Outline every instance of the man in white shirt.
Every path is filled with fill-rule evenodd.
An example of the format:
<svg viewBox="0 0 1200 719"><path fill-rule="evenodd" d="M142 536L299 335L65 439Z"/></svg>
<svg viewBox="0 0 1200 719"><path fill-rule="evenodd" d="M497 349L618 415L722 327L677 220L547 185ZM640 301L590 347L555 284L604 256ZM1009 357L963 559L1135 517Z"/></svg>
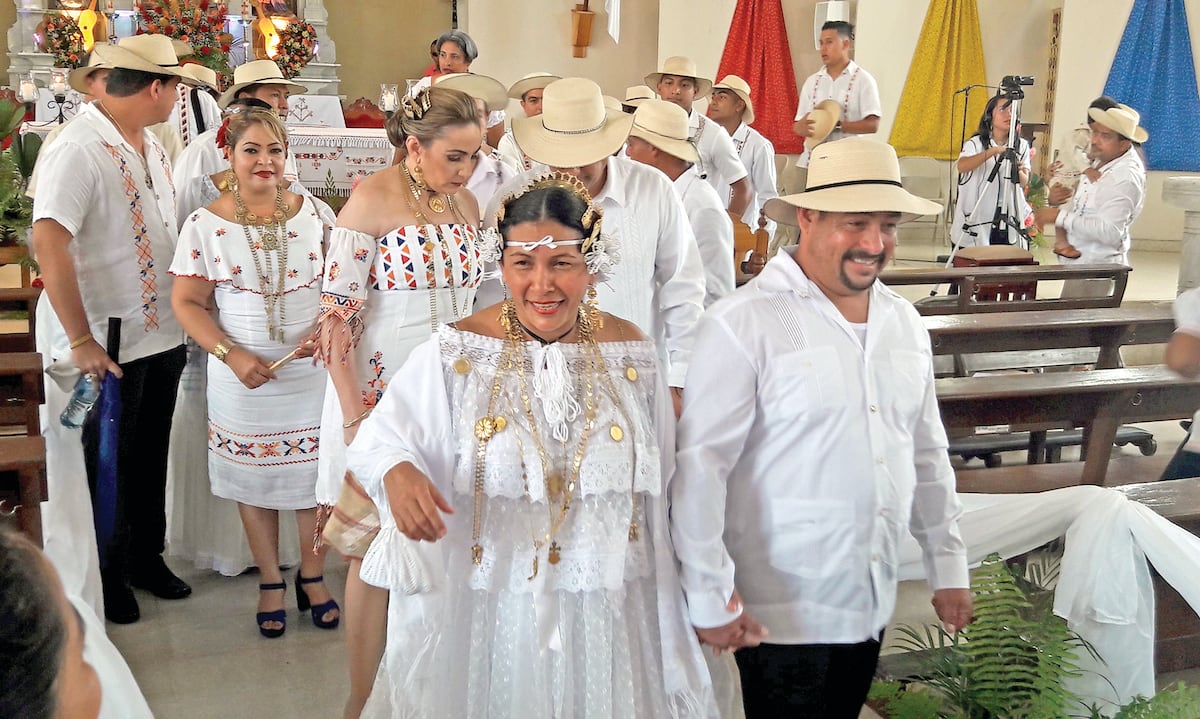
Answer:
<svg viewBox="0 0 1200 719"><path fill-rule="evenodd" d="M1091 140L1089 154L1095 165L1081 177L1075 193L1064 208L1040 208L1035 214L1042 227L1054 229L1058 240L1055 251L1066 265L1077 263L1090 264L1110 263L1127 264L1131 241L1130 228L1143 209L1146 179L1146 171L1136 145L1148 140L1148 133L1139 126L1140 114L1124 104L1110 109L1090 108ZM1107 295L1111 280L1069 280L1064 285L1062 297ZM1059 246L1075 250L1069 254Z"/></svg>
<svg viewBox="0 0 1200 719"><path fill-rule="evenodd" d="M167 451L178 382L186 360L182 330L170 306L171 277L165 270L174 252L176 237L173 181L165 150L146 128L167 119L177 98L176 85L183 77L169 39L161 35L141 35L124 39L120 45L97 47L110 71L103 100L84 107L76 119L39 158L41 186L55 189L35 196L33 234L52 315L37 339L51 377L65 380L47 383L48 439L57 470L49 471L51 516L47 518L47 552L59 567L66 584L76 585L82 562L95 561L92 540L79 534L92 531L91 522L65 528L56 514L78 508L80 489L61 467L81 445L90 487L95 491L99 466L99 412L87 416L81 436L59 425L57 414L79 375L92 375L100 382L109 371L122 379L116 493L116 524L101 572L105 613L112 622L131 623L141 616L129 582L164 599L181 599L192 591L163 563ZM122 319L118 361L111 359L106 352L109 318Z"/></svg>
<svg viewBox="0 0 1200 719"><path fill-rule="evenodd" d="M753 200L753 191L746 170L738 155L728 134L708 117L693 110L694 101L708 96L713 86L712 80L698 77L695 63L687 57L675 56L665 59L661 70L645 77L646 86L654 88L662 100L678 105L688 114L690 137L700 154L699 174L719 191L725 186L729 186L727 208L735 216L742 217Z"/></svg>
<svg viewBox="0 0 1200 719"><path fill-rule="evenodd" d="M659 100L647 100L637 108L625 151L629 158L658 169L670 179L683 205L696 241L705 273L705 308L734 290L734 247L733 224L716 191L699 177L695 164L698 160L698 153L688 138L687 115L678 106Z"/></svg>
<svg viewBox="0 0 1200 719"><path fill-rule="evenodd" d="M949 633L962 628L972 616L965 549L956 524L961 512L936 399L928 335L911 304L875 280L894 252L898 225L903 219L940 212L940 206L903 191L895 150L881 142L855 139L821 145L815 150L806 192L772 200L765 210L779 222L797 222L804 240L772 258L758 278L706 312L699 325L677 437L677 463L672 485L672 532L691 618L701 640L718 650L735 649L748 719L784 716L852 719L858 716L875 668L881 634L895 607L899 539L910 530L922 546L935 609Z"/></svg>
<svg viewBox="0 0 1200 719"><path fill-rule="evenodd" d="M757 230L762 206L769 200L778 196L774 146L768 139L749 125L754 122L754 108L750 97L751 89L743 79L735 75L729 75L713 86L707 115L727 131L740 158L748 173L753 193L752 201L741 218L752 230ZM726 186L717 188L720 197L726 197L731 193ZM770 235L774 233L775 223L769 219L765 227Z"/></svg>
<svg viewBox="0 0 1200 719"><path fill-rule="evenodd" d="M875 78L850 59L850 49L854 34L854 25L841 21L825 22L820 33L820 50L823 66L820 70L807 78L801 88L794 129L797 135L807 138L813 135L814 125L807 116L821 101L832 99L842 107L841 118L826 141L835 141L850 136L876 133L881 113L881 104ZM807 171L811 148L807 147L797 160L797 167Z"/></svg>
<svg viewBox="0 0 1200 719"><path fill-rule="evenodd" d="M237 98L249 97L263 101L271 106L281 118L286 119L288 112L288 99L290 95L308 92L306 87L283 77L278 65L270 60L255 60L238 66L234 71L234 83L219 97L218 104L223 111ZM223 150L216 145L218 126L197 135L178 157L174 164L175 173L181 185L196 177L215 174L230 167ZM290 148L285 161L284 177L294 184L299 176L295 158Z"/></svg>
<svg viewBox="0 0 1200 719"><path fill-rule="evenodd" d="M564 78L545 87L542 116L513 120L513 133L519 145L532 160L579 177L604 212L606 232L611 232L619 244L621 262L609 280L597 288L600 308L637 324L658 345L678 409L691 352L693 330L704 308L705 280L697 246L683 208L668 179L658 171L625 158L612 156L625 142L634 118L624 113L606 111L599 85L585 78ZM484 216L490 223L506 190L526 181L527 172L499 191ZM495 281L480 289L477 304L499 296Z"/></svg>
<svg viewBox="0 0 1200 719"><path fill-rule="evenodd" d="M527 74L508 88L508 97L519 101L526 117L534 117L541 114L543 92L546 85L561 78L558 76L542 72ZM511 130L507 130L498 142L497 149L504 163L517 172L534 169L532 164L518 146L512 134ZM486 206L486 202L480 202L481 206Z"/></svg>

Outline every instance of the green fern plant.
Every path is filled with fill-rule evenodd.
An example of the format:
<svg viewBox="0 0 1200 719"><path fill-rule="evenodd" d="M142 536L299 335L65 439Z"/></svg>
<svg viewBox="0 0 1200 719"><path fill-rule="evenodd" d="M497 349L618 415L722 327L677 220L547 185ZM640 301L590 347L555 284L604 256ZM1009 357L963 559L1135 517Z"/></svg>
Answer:
<svg viewBox="0 0 1200 719"><path fill-rule="evenodd" d="M997 555L991 555L973 572L972 582L975 605L975 621L957 635L950 635L939 627L897 627L899 647L920 652L922 666L910 680L919 681L941 705L939 717L962 717L969 719L1059 719L1068 707L1080 706L1080 698L1063 686L1063 680L1080 674L1077 658L1079 650L1094 654L1094 650L1060 618L1054 615L1038 594L1047 592L1029 583ZM890 714L893 701L886 703Z"/></svg>

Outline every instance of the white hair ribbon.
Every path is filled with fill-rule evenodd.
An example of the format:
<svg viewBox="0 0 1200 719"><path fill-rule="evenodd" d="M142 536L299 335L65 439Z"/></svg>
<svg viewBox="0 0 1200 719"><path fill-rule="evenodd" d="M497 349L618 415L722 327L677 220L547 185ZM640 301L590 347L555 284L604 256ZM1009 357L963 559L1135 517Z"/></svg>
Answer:
<svg viewBox="0 0 1200 719"><path fill-rule="evenodd" d="M546 247L552 249L558 249L558 247L580 245L584 242L583 238L561 240L557 240L550 235L547 235L540 239L532 242L506 241L505 247L519 247L527 252L531 252L539 247Z"/></svg>

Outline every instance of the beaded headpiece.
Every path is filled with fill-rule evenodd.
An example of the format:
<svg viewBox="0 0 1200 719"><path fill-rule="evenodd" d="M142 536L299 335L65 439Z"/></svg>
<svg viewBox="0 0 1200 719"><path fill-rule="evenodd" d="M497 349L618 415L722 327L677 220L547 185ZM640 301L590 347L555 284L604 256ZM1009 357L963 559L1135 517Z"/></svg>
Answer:
<svg viewBox="0 0 1200 719"><path fill-rule="evenodd" d="M587 236L571 240L556 241L546 238L533 243L510 242L504 239L496 228L489 228L481 233L482 245L480 253L487 262L498 262L505 247L521 245L527 247L579 244L589 273L600 275L601 280L606 280L619 260L618 243L611 233L602 231L603 210L594 203L590 193L580 179L573 175L558 171L548 171L532 177L519 188L503 198L495 216L495 225L502 224L508 207L512 202L534 191L556 187L568 190L585 201L586 207L579 221Z"/></svg>

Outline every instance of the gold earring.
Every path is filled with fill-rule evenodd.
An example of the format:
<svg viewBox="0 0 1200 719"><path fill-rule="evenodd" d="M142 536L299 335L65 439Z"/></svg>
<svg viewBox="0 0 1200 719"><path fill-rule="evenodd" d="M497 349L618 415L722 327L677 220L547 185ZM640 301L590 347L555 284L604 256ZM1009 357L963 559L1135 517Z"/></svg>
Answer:
<svg viewBox="0 0 1200 719"><path fill-rule="evenodd" d="M587 291L586 310L589 321L593 328L598 330L603 328L603 322L598 305L597 291L594 284L590 284Z"/></svg>
<svg viewBox="0 0 1200 719"><path fill-rule="evenodd" d="M232 192L236 192L238 188L236 175L233 170L230 168L225 171L221 186L217 188L222 191L228 190Z"/></svg>
<svg viewBox="0 0 1200 719"><path fill-rule="evenodd" d="M413 179L419 190L423 192L428 190L428 187L423 177L423 171L420 163L418 160L415 164L413 171Z"/></svg>

